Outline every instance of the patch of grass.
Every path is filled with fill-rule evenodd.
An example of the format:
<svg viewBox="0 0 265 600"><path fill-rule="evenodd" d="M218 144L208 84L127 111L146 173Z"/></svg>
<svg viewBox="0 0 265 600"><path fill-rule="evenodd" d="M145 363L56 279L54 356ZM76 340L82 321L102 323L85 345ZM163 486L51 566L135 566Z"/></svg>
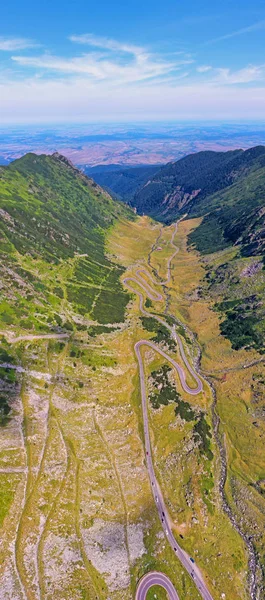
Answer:
<svg viewBox="0 0 265 600"><path fill-rule="evenodd" d="M186 422L194 421L196 417L196 414L189 403L179 399L176 400L177 405L175 409L175 414L180 416L183 420L188 421Z"/></svg>
<svg viewBox="0 0 265 600"><path fill-rule="evenodd" d="M176 389L174 385L171 384L169 378L169 374L171 370L168 365L163 365L160 369L151 372L151 380L153 389L149 395L149 398L153 408L158 409L162 405L168 405L169 403L174 401L177 402L180 396Z"/></svg>
<svg viewBox="0 0 265 600"><path fill-rule="evenodd" d="M85 310L82 310L82 314L90 313L90 311L92 308L94 300L99 291L96 287L85 287L77 286L71 283L66 285L67 293L67 297L69 302L74 304L76 308L77 312L78 312L80 308Z"/></svg>
<svg viewBox="0 0 265 600"><path fill-rule="evenodd" d="M5 518L8 513L11 506L14 498L15 490L14 479L9 479L7 474L1 474L0 477L0 527L1 527Z"/></svg>
<svg viewBox="0 0 265 600"><path fill-rule="evenodd" d="M155 334L152 338L153 341L157 343L163 342L168 346L170 350L174 351L176 348L176 343L172 338L169 330L164 326L153 318L151 317L146 317L144 316L140 318L144 329Z"/></svg>
<svg viewBox="0 0 265 600"><path fill-rule="evenodd" d="M107 333L111 333L116 330L114 327L107 327L103 325L98 325L94 326L90 326L87 331L89 336L91 337L95 337L104 333L109 334Z"/></svg>
<svg viewBox="0 0 265 600"><path fill-rule="evenodd" d="M149 590L146 597L146 600L167 600L168 598L166 591L160 586L154 585L156 586L152 586Z"/></svg>
<svg viewBox="0 0 265 600"><path fill-rule="evenodd" d="M262 311L259 298L253 296L242 299L222 302L215 306L221 312L225 314L225 319L221 322L220 327L221 333L231 341L232 347L236 350L243 348L253 348L264 354L265 350L264 339L265 329L265 314L262 315ZM264 317L264 321L262 321L262 316Z"/></svg>
<svg viewBox="0 0 265 600"><path fill-rule="evenodd" d="M10 416L9 415L11 411L11 408L9 403L9 399L7 395L1 393L0 396L0 426L6 426L10 420Z"/></svg>
<svg viewBox="0 0 265 600"><path fill-rule="evenodd" d="M209 460L213 460L214 456L210 448L212 435L210 426L207 422L204 414L200 413L199 417L196 422L194 426L194 437L195 441L199 443L199 450L201 454L206 456Z"/></svg>
<svg viewBox="0 0 265 600"><path fill-rule="evenodd" d="M113 291L102 289L96 301L96 303L92 313L93 318L95 318L98 322L103 324L110 323L118 323L123 321L126 307L128 303L130 297L127 293L122 291L119 293Z"/></svg>
<svg viewBox="0 0 265 600"><path fill-rule="evenodd" d="M16 370L8 367L0 367L0 379L8 383L15 383L16 381Z"/></svg>
<svg viewBox="0 0 265 600"><path fill-rule="evenodd" d="M198 444L200 454L205 456L209 460L213 460L213 454L211 450L211 439L212 437L210 425L206 422L205 414L201 411L196 410L191 406L189 402L183 400L177 391L175 386L170 382L169 377L171 370L168 365L162 365L162 367L155 371L151 371L150 383L152 387L149 398L153 408L157 409L162 405L166 406L171 402L176 402L175 414L179 416L186 422L194 422L192 433L194 441Z"/></svg>
<svg viewBox="0 0 265 600"><path fill-rule="evenodd" d="M0 345L0 363L6 363L11 364L15 362L15 359L13 355L2 345Z"/></svg>
<svg viewBox="0 0 265 600"><path fill-rule="evenodd" d="M118 364L117 363L114 357L103 353L103 352L100 353L95 351L89 350L85 350L85 351L81 353L81 359L83 364L90 367L94 370L98 368L105 367L114 367Z"/></svg>
<svg viewBox="0 0 265 600"><path fill-rule="evenodd" d="M145 302L145 306L146 308L150 308L154 305L152 305L152 301L148 298L146 298Z"/></svg>
<svg viewBox="0 0 265 600"><path fill-rule="evenodd" d="M177 399L176 402L175 414L180 416L184 420L187 422L195 421L193 429L193 435L194 441L198 443L199 450L202 455L206 456L208 460L213 460L214 456L210 448L211 446L211 439L212 437L210 425L206 422L205 414L201 411L195 411L188 402L186 402L180 399Z"/></svg>

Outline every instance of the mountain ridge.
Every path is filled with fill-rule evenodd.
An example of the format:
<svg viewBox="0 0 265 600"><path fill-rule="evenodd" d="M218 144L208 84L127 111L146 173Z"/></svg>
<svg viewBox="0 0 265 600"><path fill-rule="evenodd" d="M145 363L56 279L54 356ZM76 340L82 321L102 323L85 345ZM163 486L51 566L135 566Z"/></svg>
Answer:
<svg viewBox="0 0 265 600"><path fill-rule="evenodd" d="M132 203L140 213L144 212L157 219L167 223L171 222L174 218L188 211L198 215L198 204L200 200L232 184L252 168L265 166L265 146L258 146L244 151L240 149L226 152L203 151L198 153L189 155L173 163L169 163L158 171L154 176L134 197Z"/></svg>
<svg viewBox="0 0 265 600"><path fill-rule="evenodd" d="M1 308L5 319L10 325L26 328L31 320L31 327L47 331L69 324L73 327L76 320L85 324L89 321L102 323L123 321L125 308L129 297L120 284L121 267L110 260L105 249L106 234L115 222L123 218L133 218L132 212L123 204L116 202L93 181L89 179L65 158L57 154L50 156L30 153L6 166L0 168L0 223L1 239L0 246L1 272L3 283ZM40 304L47 313L45 319L38 316Z"/></svg>
<svg viewBox="0 0 265 600"><path fill-rule="evenodd" d="M129 167L125 165L102 165L95 167L85 168L84 171L87 175L92 177L95 181L116 198L131 204L136 193L160 167L160 165L153 165L133 166Z"/></svg>

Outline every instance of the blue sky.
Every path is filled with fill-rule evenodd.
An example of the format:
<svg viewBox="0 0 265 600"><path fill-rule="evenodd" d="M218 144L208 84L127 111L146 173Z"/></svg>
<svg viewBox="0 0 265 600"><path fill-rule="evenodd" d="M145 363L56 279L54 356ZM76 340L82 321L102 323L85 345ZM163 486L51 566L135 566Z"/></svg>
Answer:
<svg viewBox="0 0 265 600"><path fill-rule="evenodd" d="M19 122L68 122L166 120L265 120L265 0L246 1L224 0L220 3L207 1L148 0L92 2L88 1L46 0L43 6L35 0L14 0L1 6L0 41L0 123Z"/></svg>

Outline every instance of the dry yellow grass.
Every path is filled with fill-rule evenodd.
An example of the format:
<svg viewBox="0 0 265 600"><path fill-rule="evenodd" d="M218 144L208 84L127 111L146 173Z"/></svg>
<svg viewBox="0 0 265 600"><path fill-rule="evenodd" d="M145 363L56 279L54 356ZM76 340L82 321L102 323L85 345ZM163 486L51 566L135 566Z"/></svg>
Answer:
<svg viewBox="0 0 265 600"><path fill-rule="evenodd" d="M229 598L238 599L247 598L246 583L247 558L243 542L233 529L228 519L222 512L218 489L209 487L209 496L205 499L205 492L214 473L218 473L218 458L215 459L215 466L213 470L204 461L199 459L192 443L191 424L176 419L173 405L156 410L150 409L150 422L153 442L155 463L161 486L171 514L176 531L185 535L183 543L188 552L195 555L214 593L225 593ZM174 314L190 327L199 337L199 330L206 334L202 341L206 344L213 337L216 331L217 317L206 303L194 302L196 288L199 284L204 272L196 254L187 252L186 243L186 236L191 227L191 223L183 222L179 226L176 242L180 250L173 263L172 280L169 285L170 299L170 313ZM165 278L167 260L172 253L172 248L169 244L173 228L164 228L158 243L161 250L152 252L151 264L162 278ZM141 227L137 221L132 228L137 230L127 241L126 260L129 267L124 276L132 275L135 268L132 262L135 249L135 239ZM203 395L193 398L181 391L183 399L200 408L209 409L212 400L209 388L206 383ZM164 362L153 352L149 350L144 352L147 375ZM137 298L131 308L130 314L136 317L139 311ZM162 311L163 307L155 302L149 312ZM148 239L148 222L145 218L144 225L146 232L144 240ZM136 265L140 260L137 243ZM119 256L124 257L124 251L119 246ZM138 330L138 339L142 338L143 332ZM191 349L184 341L186 352ZM213 449L217 458L216 448L213 443ZM181 361L177 351L177 360ZM197 327L193 327L195 319Z"/></svg>
<svg viewBox="0 0 265 600"><path fill-rule="evenodd" d="M138 372L134 349L135 342L151 335L141 327L138 297L132 295L125 324L111 333L89 338L86 332L77 332L70 343L60 350L51 342L22 343L22 362L26 369L34 369L50 375L52 383L46 384L45 378L37 380L27 372L23 376L22 402L26 418L25 437L29 470L27 503L21 515L23 496L22 475L13 474L14 501L5 521L5 550L8 560L11 555L10 544L15 536L15 520L20 522L17 544L18 567L30 598L37 598L35 570L39 565L39 582L44 598L94 599L96 589L99 600L131 600L138 578L150 569L164 570L172 580L181 596L196 600L200 597L192 581L184 572L163 535L151 492L145 463ZM157 410L149 408L150 424L156 469L176 533L185 536L180 542L200 566L216 600L224 593L227 600L247 600L247 556L243 542L222 511L218 489L219 459L214 439L211 444L215 460L209 461L199 453L193 440L191 424L176 417L172 404ZM229 342L220 337L217 316L206 301L199 300L195 292L205 272L198 255L186 249L186 235L197 222L180 222L176 243L181 248L172 265L172 280L169 286L170 310L195 333L203 352L202 367L207 373L242 364L253 355L232 351ZM225 439L229 464L228 495L234 507L234 487L245 489L251 480L264 477L261 429L253 425L250 380L257 367L228 373L225 380L222 373L216 374L217 406ZM168 258L173 252L170 242L173 226L163 229L144 216L132 222L124 221L111 230L107 249L127 269L122 277L133 276L140 265L146 267L150 275L152 266L164 280L166 276ZM0 456L2 466L24 466L25 458L14 432L7 430L6 441ZM182 391L176 378L177 388L186 402L207 413L207 421L211 423L211 390L206 382L202 394L192 397ZM144 349L146 377L165 362L154 351ZM248 487L248 514L254 514L260 528L263 518L256 501L256 489ZM70 351L72 342L95 362L93 368L81 356L73 358ZM112 539L111 551L116 555L117 573L111 564L108 550L102 545ZM43 417L35 408L49 406L46 438ZM165 302L153 302L149 312L163 313ZM197 350L183 340L189 360L194 360ZM147 259L157 239L160 249L152 251L150 267ZM132 542L133 535L138 539L138 553ZM178 350L174 358L181 362Z"/></svg>

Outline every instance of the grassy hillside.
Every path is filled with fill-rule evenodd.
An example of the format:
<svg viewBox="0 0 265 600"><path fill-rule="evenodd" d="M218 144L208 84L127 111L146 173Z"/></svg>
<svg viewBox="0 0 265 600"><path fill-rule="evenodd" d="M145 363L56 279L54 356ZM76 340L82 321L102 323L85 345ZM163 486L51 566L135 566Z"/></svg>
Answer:
<svg viewBox="0 0 265 600"><path fill-rule="evenodd" d="M147 181L153 177L154 173L159 169L158 165L123 168L120 166L115 165L111 169L112 165L102 166L94 167L85 169L85 173L90 176L100 185L110 192L114 197L127 202L131 201L138 190L147 183Z"/></svg>
<svg viewBox="0 0 265 600"><path fill-rule="evenodd" d="M176 258L175 277L178 293L171 298L170 313L175 314L194 332L201 348L201 371L211 382L215 392L215 402L212 408L219 418L219 441L223 449L222 456L228 467L222 483L225 498L241 531L255 552L257 563L257 590L250 597L257 598L265 598L264 579L264 540L265 524L264 467L264 443L265 435L264 408L265 356L258 353L256 344L263 341L265 331L264 311L265 273L260 256L240 257L239 248L231 246L221 251L203 256L187 247L187 236L200 222L200 218L183 220L179 225L176 243L180 250ZM229 333L227 323L234 326ZM232 591L228 591L227 598L232 598ZM219 555L217 563L223 558ZM249 591L246 598L250 598Z"/></svg>
<svg viewBox="0 0 265 600"><path fill-rule="evenodd" d="M166 223L171 222L178 216L185 213L196 214L204 214L208 196L213 194L232 185L250 172L265 166L265 147L259 146L245 151L241 150L226 152L213 152L209 151L196 153L183 158L175 163L171 163L161 168L145 186L134 196L133 203L139 212L148 214Z"/></svg>
<svg viewBox="0 0 265 600"><path fill-rule="evenodd" d="M83 175L63 157L57 154L50 156L29 154L0 170L0 197L1 237L0 241L2 292L1 305L1 328L16 326L26 330L31 329L44 331L57 330L61 328L73 328L75 323L85 326L87 320L103 323L123 321L128 296L123 290L119 280L122 270L107 257L105 250L105 237L108 230L118 219L129 215L129 211L122 205L113 201L97 184Z"/></svg>
<svg viewBox="0 0 265 600"><path fill-rule="evenodd" d="M265 350L264 338L265 330L265 273L264 268L265 258L265 168L261 168L252 172L247 176L225 190L209 197L199 206L199 212L208 210L199 226L189 234L189 246L195 246L203 255L217 257L217 268L213 259L214 266L208 271L206 279L209 297L215 299L215 308L219 313L221 320L220 328L223 335L229 339L234 349L247 348L254 348L263 354ZM220 262L218 256L229 257ZM248 259L244 264L244 258Z"/></svg>
<svg viewBox="0 0 265 600"><path fill-rule="evenodd" d="M234 244L240 244L242 254L246 256L261 254L265 254L265 219L264 215L265 197L265 168L261 168L253 171L247 176L225 190L209 197L200 203L198 207L194 206L191 212L197 215L207 213L200 227L191 234L190 238L190 242L195 244L198 250L204 253L212 252L216 250L220 250L229 245Z"/></svg>
<svg viewBox="0 0 265 600"><path fill-rule="evenodd" d="M265 147L259 146L245 151L239 150L224 153L204 152L188 156L175 163L162 167L134 198L134 202L139 212L145 212L164 222L171 221L186 213L189 217L202 217L202 222L188 235L189 246L197 249L201 254L206 255L222 251L230 247L236 247L232 258L210 275L212 285L219 282L219 277L227 278L227 273L234 273L215 307L221 318L220 332L229 339L234 349L245 348L254 348L261 353L265 352L264 338L265 328L264 277L265 251ZM257 290L250 290L249 286L243 285L244 279L237 271L237 261L242 257L258 257L253 263L253 278L259 272L260 283ZM229 296L233 285L233 301Z"/></svg>

